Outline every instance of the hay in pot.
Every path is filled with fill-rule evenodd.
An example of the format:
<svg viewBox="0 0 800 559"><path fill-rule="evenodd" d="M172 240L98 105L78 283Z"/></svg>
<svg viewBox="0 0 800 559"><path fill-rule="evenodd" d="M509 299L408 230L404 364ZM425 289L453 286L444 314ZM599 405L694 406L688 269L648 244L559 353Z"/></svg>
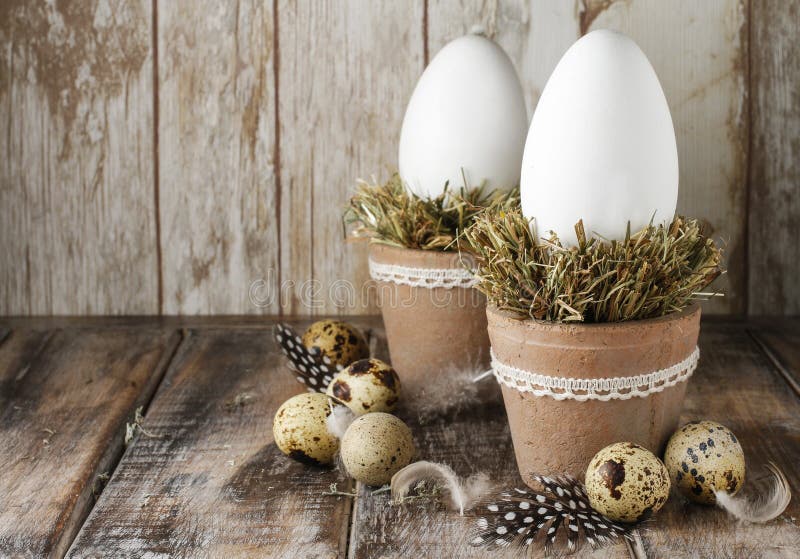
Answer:
<svg viewBox="0 0 800 559"><path fill-rule="evenodd" d="M593 237L588 240L581 221L575 226L579 244L575 247L564 247L554 235L546 239L536 239L529 222L518 209L490 208L475 217L473 224L464 231L458 246L476 255L478 265L479 288L493 306L526 318L558 322L574 321L600 323L647 319L683 310L698 298L711 295L701 291L721 274L721 250L706 236L697 220L677 216L669 226L651 225L633 234L629 231L623 241L607 241Z"/></svg>
<svg viewBox="0 0 800 559"><path fill-rule="evenodd" d="M344 214L345 226L357 224L353 234L357 237L368 237L374 242L410 249L447 251L456 249L456 240L461 232L472 223L479 214L486 209L508 210L519 206L519 189L505 190L489 190L485 186L453 188L446 184L442 194L434 198L423 198L411 192L405 187L398 173L382 184L360 182Z"/></svg>

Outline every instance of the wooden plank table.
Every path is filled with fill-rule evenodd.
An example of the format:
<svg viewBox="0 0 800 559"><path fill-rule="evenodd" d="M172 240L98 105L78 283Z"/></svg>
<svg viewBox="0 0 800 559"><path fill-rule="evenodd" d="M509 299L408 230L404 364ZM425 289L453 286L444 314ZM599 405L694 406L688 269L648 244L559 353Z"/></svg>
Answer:
<svg viewBox="0 0 800 559"><path fill-rule="evenodd" d="M293 380L271 338L272 319L224 318L0 319L0 557L467 557L486 557L487 552L466 545L475 517L453 513L435 501L418 501L402 506L391 505L388 495L349 481L340 471L308 467L283 457L272 442L272 418L279 404L304 389ZM733 428L747 452L749 480L762 478L766 461L774 461L786 474L796 496L782 517L766 525L738 525L718 509L687 504L675 497L641 533L643 547L649 557L799 557L800 549L800 392L800 319L704 322L701 335L701 362L689 385L683 419L715 419ZM399 413L413 429L420 458L448 463L461 475L484 471L501 487L521 486L499 392L488 380L466 409L458 406L433 412L427 402L405 402ZM352 322L374 335L378 357L388 357L379 318L353 318ZM578 556L631 557L636 551L620 544L600 551L582 550ZM289 321L300 330L311 320ZM139 406L145 416L134 429ZM136 432L124 448L125 431Z"/></svg>

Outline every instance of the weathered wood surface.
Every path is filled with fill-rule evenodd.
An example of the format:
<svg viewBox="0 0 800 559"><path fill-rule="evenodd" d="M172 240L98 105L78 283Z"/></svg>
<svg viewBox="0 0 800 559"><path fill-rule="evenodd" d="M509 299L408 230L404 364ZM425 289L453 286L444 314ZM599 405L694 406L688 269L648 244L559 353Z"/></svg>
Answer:
<svg viewBox="0 0 800 559"><path fill-rule="evenodd" d="M417 451L415 459L447 463L463 478L484 472L500 489L525 486L517 469L509 430L498 386L491 379L479 385L461 384L483 371L465 374L458 382L439 383L435 380L418 395L406 394L397 414L413 429ZM358 483L350 535L349 555L350 559L421 557L486 557L487 550L468 546L468 539L477 518L473 514L459 515L437 501L429 499L413 500L404 505L392 505L389 493L372 493L378 489ZM625 545L592 552L588 549L581 550L575 557L619 558L628 556ZM374 330L373 335L378 342L375 346L377 357L389 361L389 356L382 330ZM458 392L450 394L446 406L437 401L449 386ZM514 557L516 552L493 550L492 557Z"/></svg>
<svg viewBox="0 0 800 559"><path fill-rule="evenodd" d="M99 475L112 470L121 452L125 431L125 421L130 420L136 408L149 400L178 341L177 333L145 328L129 329L108 328L93 330L15 330L0 347L0 501L0 557L20 557L62 556L91 508Z"/></svg>
<svg viewBox="0 0 800 559"><path fill-rule="evenodd" d="M436 502L420 500L400 506L390 505L388 496L349 482L339 472L306 467L281 455L272 443L271 418L284 399L303 390L286 370L271 338L271 320L242 317L182 319L46 319L34 324L27 318L0 322L0 503L0 555L63 555L93 503L92 491L101 489L96 476L107 471L113 474L69 550L69 557L168 556L224 555L228 556L479 557L483 553L465 544L475 516L462 517ZM754 487L767 461L775 461L787 475L796 496L800 490L800 400L780 372L796 375L800 361L800 321L787 319L761 322L705 322L701 334L701 363L690 383L683 420L706 418L721 421L738 433L748 459L748 490ZM489 380L472 399L455 398L444 410L422 397L408 399L399 413L413 428L419 458L446 462L462 475L483 471L502 488L521 486L499 392ZM642 534L645 547L651 557L794 557L800 549L800 504L795 498L783 517L765 526L737 525L720 510L684 503L675 496ZM125 421L132 421L132 409L147 402L158 379L163 379L147 410L143 428L119 461ZM374 332L378 356L387 357L379 319L354 321ZM626 558L631 551L620 545L585 556ZM323 495L335 481L340 491L357 491L357 497ZM301 330L309 322L293 322Z"/></svg>
<svg viewBox="0 0 800 559"><path fill-rule="evenodd" d="M0 155L0 314L89 314L158 313L154 168L152 12L152 0L95 0L57 3L33 0L0 2Z"/></svg>
<svg viewBox="0 0 800 559"><path fill-rule="evenodd" d="M740 0L717 2L638 0L585 0L573 3L554 0L531 2L520 0L501 2L432 0L429 5L429 37L431 57L449 41L479 24L509 53L522 79L531 116L547 80L563 54L576 39L595 29L609 28L626 33L636 41L648 57L658 75L671 110L678 144L680 167L680 187L679 212L706 220L713 226L715 239L724 243L728 273L714 285L727 295L709 302L704 308L706 313L740 314L746 311L747 279L746 209L747 201L747 2ZM797 250L794 243L783 241L776 250ZM781 214L787 217L799 214L796 207ZM793 134L777 134L783 138L800 136L800 129ZM787 31L781 35L788 43L793 35ZM787 145L785 162L791 162Z"/></svg>
<svg viewBox="0 0 800 559"><path fill-rule="evenodd" d="M280 0L278 5L279 73L280 166L281 280L287 283L283 312L294 314L364 313L376 311L374 298L363 292L362 286L368 277L365 243L345 243L341 214L359 178L387 177L386 169L397 166L397 142L406 105L423 66L423 1L397 2L390 0L295 2Z"/></svg>
<svg viewBox="0 0 800 559"><path fill-rule="evenodd" d="M69 557L165 556L174 557L210 556L247 557L257 555L327 557L341 556L346 546L351 504L350 499L339 500L322 494L335 482L340 490L347 491L351 484L338 472L308 467L284 457L272 441L272 419L280 404L303 389L288 371L273 341L270 327L258 330L221 329L189 330L147 414L144 430L126 452L69 553Z"/></svg>
<svg viewBox="0 0 800 559"><path fill-rule="evenodd" d="M765 475L764 465L770 461L777 464L790 481L794 496L786 512L778 519L766 525L746 525L737 523L720 510L686 503L673 497L655 519L653 528L644 533L646 547L652 557L796 557L800 551L800 502L797 498L800 486L800 400L748 334L744 325L705 324L701 330L701 360L695 375L690 381L682 420L708 419L720 422L732 429L741 442L747 461L747 476L743 491L752 490L755 481Z"/></svg>
<svg viewBox="0 0 800 559"><path fill-rule="evenodd" d="M751 481L764 475L763 465L768 461L776 462L792 482L795 494L800 473L800 400L786 388L784 381L749 336L743 324L737 325L705 324L701 336L701 363L689 386L683 420L708 419L720 421L735 430L745 449ZM739 525L720 510L685 503L675 494L666 507L642 533L645 547L650 557L794 557L800 550L800 528L796 524L800 509L796 499L780 519L765 526ZM433 502L421 502L403 506L391 506L387 495L370 495L373 488L360 487L354 511L350 556L354 558L428 556L482 557L486 553L466 546L467 537L475 517L462 517ZM483 470L504 489L523 485L517 471L503 409L496 393L476 409L454 414L445 414L421 425L414 411L415 403L403 413L415 433L419 458L445 462L462 476ZM616 557L629 555L624 546L618 546L586 555Z"/></svg>
<svg viewBox="0 0 800 559"><path fill-rule="evenodd" d="M750 25L751 29L751 68L750 91L751 129L749 240L749 311L754 315L773 314L797 315L800 311L800 231L800 200L798 188L800 184L800 63L800 0L765 0L751 3Z"/></svg>
<svg viewBox="0 0 800 559"><path fill-rule="evenodd" d="M253 0L230 2L182 0L158 3L158 184L162 244L163 310L166 314L277 313L279 217L276 134L275 33L273 3ZM251 303L250 294L252 282L255 298L259 304Z"/></svg>
<svg viewBox="0 0 800 559"><path fill-rule="evenodd" d="M758 325L751 328L750 333L773 364L796 394L800 397L800 319L764 319L759 321Z"/></svg>
<svg viewBox="0 0 800 559"><path fill-rule="evenodd" d="M458 475L465 477L482 472L488 475L501 491L515 487L525 487L517 468L501 395L493 379L488 379L477 395L468 399L453 395L455 406L432 414L435 404L424 399L406 403L398 415L408 423L414 434L417 452L416 459L449 464ZM358 484L358 496L354 507L349 557L353 559L423 557L487 557L488 549L469 546L469 542L477 517L469 511L462 517L436 500L424 499L394 506L388 493L372 495L376 488ZM593 552L587 546L574 557L620 558L629 556L625 545L622 544ZM516 549L491 549L491 558L520 557Z"/></svg>

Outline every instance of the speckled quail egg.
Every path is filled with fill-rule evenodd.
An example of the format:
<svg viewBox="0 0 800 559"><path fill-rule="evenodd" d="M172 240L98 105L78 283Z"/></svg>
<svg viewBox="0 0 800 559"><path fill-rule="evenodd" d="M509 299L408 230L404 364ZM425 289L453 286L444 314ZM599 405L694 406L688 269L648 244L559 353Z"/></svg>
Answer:
<svg viewBox="0 0 800 559"><path fill-rule="evenodd" d="M351 477L367 485L382 485L388 483L395 473L410 463L415 452L411 431L403 421L391 414L380 412L366 414L356 418L346 431L341 441L341 458L346 470Z"/></svg>
<svg viewBox="0 0 800 559"><path fill-rule="evenodd" d="M726 427L718 423L710 421L695 421L684 425L673 434L667 445L664 460L671 478L680 492L692 501L705 504L714 504L716 500L714 494L715 490L724 490L733 496L741 487L745 478L745 460L742 448L735 435Z"/></svg>
<svg viewBox="0 0 800 559"><path fill-rule="evenodd" d="M278 410L273 421L273 432L275 443L282 452L291 458L307 464L318 465L331 464L339 446L339 440L328 430L326 420L331 413L330 398L323 393L305 393L289 398Z"/></svg>
<svg viewBox="0 0 800 559"><path fill-rule="evenodd" d="M590 462L586 472L585 483L586 491L592 507L612 520L631 523L645 520L660 509L668 499L670 488L670 481L666 467L654 454L645 448L631 442L620 442L608 446L599 451Z"/></svg>
<svg viewBox="0 0 800 559"><path fill-rule="evenodd" d="M330 361L333 365L344 367L357 360L369 357L369 348L364 336L359 330L347 323L330 319L327 319L313 323L305 332L302 337L303 344L308 348L317 347L320 351L323 357Z"/></svg>
<svg viewBox="0 0 800 559"><path fill-rule="evenodd" d="M400 392L400 381L396 372L389 364L377 359L361 359L351 364L335 376L327 388L327 394L334 396L348 406L357 416L370 412L391 412L396 406Z"/></svg>

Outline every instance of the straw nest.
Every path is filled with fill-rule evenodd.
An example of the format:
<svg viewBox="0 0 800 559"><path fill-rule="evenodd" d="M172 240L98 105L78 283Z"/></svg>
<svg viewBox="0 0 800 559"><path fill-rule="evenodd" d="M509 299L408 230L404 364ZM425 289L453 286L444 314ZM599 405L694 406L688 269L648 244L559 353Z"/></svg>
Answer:
<svg viewBox="0 0 800 559"><path fill-rule="evenodd" d="M588 240L581 221L575 227L579 242L577 247L563 247L555 235L545 239L535 239L530 224L518 208L510 211L489 210L476 216L472 225L466 229L459 245L477 257L479 288L493 305L526 318L554 321L611 322L651 318L682 310L695 300L713 295L701 291L721 274L721 250L705 234L697 220L677 216L669 226L649 226L633 234L629 230L624 241L607 241L593 237Z"/></svg>
<svg viewBox="0 0 800 559"><path fill-rule="evenodd" d="M345 227L355 223L354 237L368 237L376 242L403 248L446 251L458 249L456 239L476 218L485 209L507 210L519 206L519 190L489 190L483 186L468 188L453 189L446 185L443 193L435 198L425 198L417 196L405 188L398 174L394 174L385 184L371 184L361 181L344 214Z"/></svg>

